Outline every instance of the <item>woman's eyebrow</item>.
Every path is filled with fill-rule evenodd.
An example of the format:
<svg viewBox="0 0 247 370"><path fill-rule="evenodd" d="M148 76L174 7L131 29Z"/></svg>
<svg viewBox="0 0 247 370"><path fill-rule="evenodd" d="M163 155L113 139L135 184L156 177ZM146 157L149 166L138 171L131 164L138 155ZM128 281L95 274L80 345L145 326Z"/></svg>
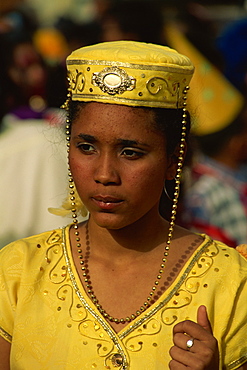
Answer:
<svg viewBox="0 0 247 370"><path fill-rule="evenodd" d="M94 136L86 134L80 133L77 137L86 141L95 142L96 142L96 138Z"/></svg>
<svg viewBox="0 0 247 370"><path fill-rule="evenodd" d="M137 146L139 145L148 147L149 145L147 143L140 141L136 140L124 139L118 139L117 142L119 145L128 146Z"/></svg>
<svg viewBox="0 0 247 370"><path fill-rule="evenodd" d="M143 146L148 147L150 146L146 143L141 141L128 139L116 139L117 145L126 146L137 146L139 145ZM87 134L80 133L77 137L86 141L88 141L92 143L97 141L97 139L95 136Z"/></svg>

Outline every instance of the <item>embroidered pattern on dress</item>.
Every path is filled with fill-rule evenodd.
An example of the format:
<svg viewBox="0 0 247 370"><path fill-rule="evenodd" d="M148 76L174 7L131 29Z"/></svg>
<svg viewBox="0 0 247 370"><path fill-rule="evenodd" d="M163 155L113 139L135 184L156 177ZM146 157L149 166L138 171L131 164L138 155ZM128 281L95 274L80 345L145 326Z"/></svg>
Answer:
<svg viewBox="0 0 247 370"><path fill-rule="evenodd" d="M58 299L57 311L67 311L71 321L77 324L78 331L83 338L83 343L86 347L88 339L95 341L95 352L98 357L102 357L106 368L109 369L116 368L116 365L112 367L113 363L119 364L119 359L113 358L114 345L112 340L113 339L106 335L105 331L98 321L90 319L88 313L88 309L84 302L80 302L81 300L76 291L74 284L76 284L74 278L70 276L72 272L67 252L64 248L64 244L62 241L61 234L54 231L48 238L46 241L47 249L45 254L44 265L40 267L40 271L47 271L48 277L51 283L58 285L56 293L57 301ZM49 264L49 270L45 269L45 265ZM67 325L69 329L73 325L69 323ZM47 295L49 291L44 291L43 294ZM117 366L121 370L126 368ZM41 248L40 243L36 248ZM94 337L92 334L94 332Z"/></svg>
<svg viewBox="0 0 247 370"><path fill-rule="evenodd" d="M176 294L184 283L186 279L189 275L191 271L192 268L201 256L205 253L205 254L210 253L207 248L214 242L211 240L205 244L195 255L181 277L178 282L166 297L165 299L160 302L156 305L147 313L144 316L137 320L128 328L122 333L120 334L120 338L122 339L129 335L132 332L138 327L143 324L155 314L168 304L168 303ZM219 248L215 247L216 249L217 250L212 253L218 253L218 249ZM190 303L189 301L188 304ZM174 322L176 321L175 319Z"/></svg>
<svg viewBox="0 0 247 370"><path fill-rule="evenodd" d="M143 346L142 338L158 334L162 329L162 325L171 325L175 323L178 318L177 314L177 310L191 303L194 295L198 289L198 280L205 275L210 268L213 262L213 258L218 252L218 248L212 244L211 240L208 242L196 253L178 281L165 299L153 305L151 309L145 313L120 333L116 334L109 324L98 313L86 300L78 286L73 272L69 254L66 245L66 227L62 231L62 236L58 233L54 233L47 239L46 263L50 264L49 278L52 283L59 285L56 294L59 303L57 310L67 310L70 318L73 322L77 323L78 330L83 339L83 344L87 345L88 340L95 340L95 355L102 358L104 362L104 368L109 369L117 368L121 370L125 370L129 369L129 358L128 353L141 351ZM155 313L159 315L154 317ZM210 252L208 248L210 245Z"/></svg>
<svg viewBox="0 0 247 370"><path fill-rule="evenodd" d="M109 326L107 322L100 317L92 308L87 302L80 291L73 273L66 247L66 239L65 232L66 228L63 228L62 235L62 241L61 246L62 246L67 268L68 274L74 290L82 305L81 308L84 308L85 312L85 318L81 320L79 324L78 329L80 333L84 338L88 338L96 340L98 342L97 347L97 353L99 356L104 358L104 365L106 369L110 369L118 367L121 370L128 370L128 361L127 356L116 334L113 329ZM87 335L87 331L91 333L90 327L94 328L95 334L95 338L90 334ZM88 311L90 313L95 320L90 319L88 315ZM114 353L114 344L116 348L117 352L118 353ZM120 355L122 361L116 357ZM108 337L104 334L107 333Z"/></svg>

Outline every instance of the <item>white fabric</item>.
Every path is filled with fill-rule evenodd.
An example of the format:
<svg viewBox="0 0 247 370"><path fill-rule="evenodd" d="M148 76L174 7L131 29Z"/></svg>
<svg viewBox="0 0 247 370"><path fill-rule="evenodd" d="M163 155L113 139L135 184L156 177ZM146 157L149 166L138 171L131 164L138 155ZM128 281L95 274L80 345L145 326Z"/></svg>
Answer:
<svg viewBox="0 0 247 370"><path fill-rule="evenodd" d="M0 248L14 240L61 226L63 226L72 220L68 218L63 218L53 215L48 212L48 207L59 207L66 196L67 192L67 160L65 135L62 127L53 127L41 120L18 120L15 116L7 115L4 119L3 123L5 128L0 137L0 167L1 171L0 184Z"/></svg>

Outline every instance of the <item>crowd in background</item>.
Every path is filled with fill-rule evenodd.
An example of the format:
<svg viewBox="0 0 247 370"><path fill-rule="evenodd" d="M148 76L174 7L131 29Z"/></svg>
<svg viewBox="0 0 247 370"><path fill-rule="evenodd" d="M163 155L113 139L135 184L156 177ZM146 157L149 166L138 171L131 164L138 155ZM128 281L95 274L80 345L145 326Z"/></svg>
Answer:
<svg viewBox="0 0 247 370"><path fill-rule="evenodd" d="M180 207L186 209L185 218L179 220L180 224L195 230L204 232L233 246L240 243L247 243L247 117L246 112L247 80L247 12L244 1L197 1L111 0L71 1L70 12L61 12L61 2L57 2L60 12L45 22L44 9L39 14L37 10L38 2L10 0L1 2L0 9L0 161L1 169L0 192L0 248L13 240L43 231L69 222L48 213L47 207L58 207L67 194L67 165L65 140L63 133L65 118L60 107L66 99L67 82L66 78L65 59L76 48L98 42L125 39L168 45L189 56L199 71L202 64L204 84L210 73L214 73L209 81L214 81L207 89L199 85L199 93L208 112L213 106L214 114L207 117L201 106L192 105L192 122L195 115L195 129L188 152L180 202ZM162 213L169 203L169 197L165 195L160 207ZM169 183L166 190L169 194ZM223 100L218 99L217 93Z"/></svg>

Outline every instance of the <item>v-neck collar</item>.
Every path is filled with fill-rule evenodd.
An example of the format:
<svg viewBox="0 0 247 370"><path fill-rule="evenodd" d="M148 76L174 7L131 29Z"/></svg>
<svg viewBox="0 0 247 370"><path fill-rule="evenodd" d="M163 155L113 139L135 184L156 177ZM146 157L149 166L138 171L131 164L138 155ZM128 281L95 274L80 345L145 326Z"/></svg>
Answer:
<svg viewBox="0 0 247 370"><path fill-rule="evenodd" d="M74 289L79 299L86 310L99 322L116 344L114 338L116 337L120 339L124 338L142 324L149 319L167 304L176 293L190 273L193 267L207 248L212 244L212 240L208 236L204 235L204 239L200 246L194 251L182 268L179 274L172 283L153 305L152 305L135 319L118 332L116 332L100 313L94 305L86 293L77 272L76 266L75 266L70 245L69 233L70 225L63 228L63 247L64 255L70 278Z"/></svg>

